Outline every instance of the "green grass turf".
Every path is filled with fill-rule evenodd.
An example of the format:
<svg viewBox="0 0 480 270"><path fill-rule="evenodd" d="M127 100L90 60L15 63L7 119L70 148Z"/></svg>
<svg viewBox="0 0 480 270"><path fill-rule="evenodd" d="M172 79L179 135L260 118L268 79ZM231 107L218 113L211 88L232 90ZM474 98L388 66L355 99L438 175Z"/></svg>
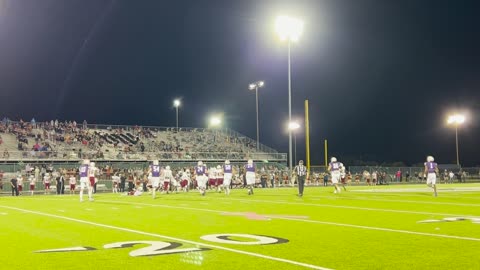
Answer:
<svg viewBox="0 0 480 270"><path fill-rule="evenodd" d="M95 201L79 203L78 195L0 197L0 233L2 256L1 269L309 269L309 265L332 269L480 269L480 224L471 220L431 223L417 223L423 220L459 217L480 218L480 184L455 185L439 185L439 197L433 197L430 190L423 185L360 187L349 187L347 192L333 194L333 187L307 187L303 198L297 198L295 188L256 189L254 196L248 196L246 190L235 189L228 198L223 194L210 192L203 198L196 192L160 195L154 200L146 193L138 197L105 193L95 194ZM105 249L103 245L126 241L162 241L183 244L176 248L209 248L209 250L151 256L132 257L128 253L149 246L144 244L123 248ZM263 235L287 239L287 243L263 245L244 245L216 243L201 239L204 235L225 233ZM39 253L35 251L79 246L92 247L96 250L71 252ZM306 264L305 266L253 256L254 253ZM244 213L255 213L259 216L271 215L269 219L259 220L247 218ZM250 242L254 240L231 236L232 240ZM233 250L251 253L241 255Z"/></svg>

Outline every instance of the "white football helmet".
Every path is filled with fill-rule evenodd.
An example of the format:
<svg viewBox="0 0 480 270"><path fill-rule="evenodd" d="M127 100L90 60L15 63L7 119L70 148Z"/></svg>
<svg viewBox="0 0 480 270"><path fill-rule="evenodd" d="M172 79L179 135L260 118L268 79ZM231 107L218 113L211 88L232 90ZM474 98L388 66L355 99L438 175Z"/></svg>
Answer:
<svg viewBox="0 0 480 270"><path fill-rule="evenodd" d="M253 160L251 159L249 159L248 161L248 165L249 163L250 165L253 164Z"/></svg>
<svg viewBox="0 0 480 270"><path fill-rule="evenodd" d="M91 162L87 159L83 160L83 162L84 165L89 165L90 163Z"/></svg>
<svg viewBox="0 0 480 270"><path fill-rule="evenodd" d="M159 163L159 161L157 160L153 160L152 164L153 162L153 165L158 165Z"/></svg>
<svg viewBox="0 0 480 270"><path fill-rule="evenodd" d="M203 164L203 162L202 161L198 161L197 165L200 166L204 165Z"/></svg>
<svg viewBox="0 0 480 270"><path fill-rule="evenodd" d="M229 160L225 160L225 164L228 164L226 165L230 164L230 161Z"/></svg>
<svg viewBox="0 0 480 270"><path fill-rule="evenodd" d="M337 162L337 159L334 157L332 157L331 160L331 162Z"/></svg>
<svg viewBox="0 0 480 270"><path fill-rule="evenodd" d="M90 165L91 167L95 167L95 163L93 162L91 162Z"/></svg>
<svg viewBox="0 0 480 270"><path fill-rule="evenodd" d="M166 166L166 170L170 170L170 166Z"/></svg>
<svg viewBox="0 0 480 270"><path fill-rule="evenodd" d="M432 156L427 156L427 162L433 162L434 161L434 157Z"/></svg>
<svg viewBox="0 0 480 270"><path fill-rule="evenodd" d="M218 166L216 167L218 170L222 168L221 167L220 165L216 165Z"/></svg>

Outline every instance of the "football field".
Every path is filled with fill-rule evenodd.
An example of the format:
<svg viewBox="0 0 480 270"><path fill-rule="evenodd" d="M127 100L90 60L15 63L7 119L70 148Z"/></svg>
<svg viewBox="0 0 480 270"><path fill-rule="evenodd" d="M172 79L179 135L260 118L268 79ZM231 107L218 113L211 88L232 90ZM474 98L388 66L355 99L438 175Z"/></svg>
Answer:
<svg viewBox="0 0 480 270"><path fill-rule="evenodd" d="M289 269L480 269L480 184L439 185L439 197L433 197L430 189L423 185L351 187L339 194L333 194L333 187L307 187L303 199L296 196L297 190L293 188L255 189L255 194L250 197L245 189L234 189L229 196L211 191L204 197L195 192L158 195L155 200L146 192L141 197L106 193L95 194L95 201L80 203L78 195L23 195L18 197L0 196L0 233L2 256L1 269L268 269L272 270Z"/></svg>

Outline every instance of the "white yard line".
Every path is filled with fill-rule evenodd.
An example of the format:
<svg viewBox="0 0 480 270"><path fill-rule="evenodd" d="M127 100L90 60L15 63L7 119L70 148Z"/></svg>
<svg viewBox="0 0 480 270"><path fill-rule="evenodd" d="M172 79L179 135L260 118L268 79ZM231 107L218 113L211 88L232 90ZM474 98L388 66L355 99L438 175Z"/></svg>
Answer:
<svg viewBox="0 0 480 270"><path fill-rule="evenodd" d="M348 197L336 196L334 197L332 193L332 196L313 196L310 198L321 198L334 199L355 200L373 201L390 202L398 202L407 203L422 204L443 205L463 206L476 207L480 207L480 203L478 204L453 203L447 202L439 202L417 201L405 200L383 199L375 199L364 197ZM432 200L435 199L432 195Z"/></svg>
<svg viewBox="0 0 480 270"><path fill-rule="evenodd" d="M213 245L174 237L135 230L121 227L98 223L92 222L90 221L72 218L35 211L28 210L20 208L5 206L0 205L0 207L12 210L49 217L71 221L79 223L91 225L104 228L111 229L133 233L143 235L165 239L197 245L211 248L218 249L240 254L281 262L295 265L313 269L326 270L331 270L328 268L322 267L305 263L295 261L271 256L229 248L221 246Z"/></svg>
<svg viewBox="0 0 480 270"><path fill-rule="evenodd" d="M350 206L332 205L312 203L307 203L285 202L281 202L265 200L259 200L239 199L229 198L230 200L234 200L244 202L257 202L271 204L269 203L278 204L300 205L307 206L312 206L324 208L333 208L348 209L357 210L374 211L383 212L402 213L409 214L432 215L455 216L460 216L471 217L476 218L477 216L466 215L462 214L441 213L435 212L426 212L416 211L400 210L386 209L378 208L360 207Z"/></svg>
<svg viewBox="0 0 480 270"><path fill-rule="evenodd" d="M282 217L265 214L263 216L269 217L273 217L274 219L278 219L294 221L320 224L329 225L348 227L362 229L381 231L401 233L407 234L429 236L434 237L455 239L462 240L476 241L480 241L480 238L466 237L449 235L435 234L404 230L392 229L387 228L358 225L342 223L303 219L292 218L286 217ZM179 209L177 208L188 210L218 213L228 213L228 211L211 210L209 209L178 207L174 206L162 205L151 204L141 203L131 203L125 202L125 204L134 204L149 205L153 207L157 207ZM110 201L103 201L106 202L112 202Z"/></svg>

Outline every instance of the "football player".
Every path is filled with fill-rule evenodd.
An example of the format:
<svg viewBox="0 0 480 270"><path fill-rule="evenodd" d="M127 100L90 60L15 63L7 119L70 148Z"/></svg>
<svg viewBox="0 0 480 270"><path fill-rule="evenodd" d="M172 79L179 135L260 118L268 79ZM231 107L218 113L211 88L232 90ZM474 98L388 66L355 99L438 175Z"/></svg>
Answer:
<svg viewBox="0 0 480 270"><path fill-rule="evenodd" d="M45 194L49 194L50 192L50 180L51 178L49 173L45 173L43 181L45 189Z"/></svg>
<svg viewBox="0 0 480 270"><path fill-rule="evenodd" d="M164 170L163 171L163 176L164 180L163 184L164 184L162 193L165 193L165 191L168 195L169 192L170 184L173 178L173 176L172 172L170 168L170 166L166 166Z"/></svg>
<svg viewBox="0 0 480 270"><path fill-rule="evenodd" d="M344 163L340 163L340 170L341 184L344 190L346 191L346 169L344 165L342 164Z"/></svg>
<svg viewBox="0 0 480 270"><path fill-rule="evenodd" d="M151 173L152 189L152 198L155 199L156 197L156 191L158 188L160 184L160 177L161 169L159 165L159 161L157 160L153 160L151 166L150 164L149 172L149 176Z"/></svg>
<svg viewBox="0 0 480 270"><path fill-rule="evenodd" d="M338 183L339 181L341 176L340 169L341 169L340 164L335 157L332 157L328 167L328 171L329 171L331 175L331 179L333 186L334 184L335 189L334 193L340 193L341 191L342 190L338 187Z"/></svg>
<svg viewBox="0 0 480 270"><path fill-rule="evenodd" d="M205 196L206 185L207 179L207 169L205 165L204 165L202 161L198 161L197 165L195 168L196 179L199 191L202 196Z"/></svg>
<svg viewBox="0 0 480 270"><path fill-rule="evenodd" d="M223 170L222 172L222 168L219 164L216 169L216 188L217 188L219 193L222 192L223 185L224 179Z"/></svg>
<svg viewBox="0 0 480 270"><path fill-rule="evenodd" d="M88 160L83 160L82 164L79 168L80 186L80 194L79 192L80 198L80 202L83 202L83 193L85 188L89 189L89 178L88 180L89 167L90 161ZM90 198L90 193L88 190L89 196Z"/></svg>
<svg viewBox="0 0 480 270"><path fill-rule="evenodd" d="M75 175L72 174L69 179L70 191L71 196L73 193L74 195L76 184L76 180Z"/></svg>
<svg viewBox="0 0 480 270"><path fill-rule="evenodd" d="M35 187L35 177L34 175L30 175L29 177L30 191L32 196L33 196Z"/></svg>
<svg viewBox="0 0 480 270"><path fill-rule="evenodd" d="M94 200L93 197L94 187L97 181L96 175L98 171L98 168L96 167L94 162L90 162L88 169L88 189L89 201L93 201Z"/></svg>
<svg viewBox="0 0 480 270"><path fill-rule="evenodd" d="M232 165L230 165L230 161L228 160L226 160L224 165L223 166L223 186L225 190L225 194L228 195L230 194L230 188L232 177L233 170L232 169Z"/></svg>
<svg viewBox="0 0 480 270"><path fill-rule="evenodd" d="M433 194L436 198L437 197L436 180L436 176L439 172L437 163L434 162L434 160L433 156L428 156L427 158L427 162L424 163L425 167L424 174L427 175L427 185L433 189Z"/></svg>
<svg viewBox="0 0 480 270"><path fill-rule="evenodd" d="M246 182L248 190L248 195L253 195L253 188L255 184L256 178L256 170L255 165L253 162L253 160L249 159L247 162L246 166L245 164L246 178Z"/></svg>

